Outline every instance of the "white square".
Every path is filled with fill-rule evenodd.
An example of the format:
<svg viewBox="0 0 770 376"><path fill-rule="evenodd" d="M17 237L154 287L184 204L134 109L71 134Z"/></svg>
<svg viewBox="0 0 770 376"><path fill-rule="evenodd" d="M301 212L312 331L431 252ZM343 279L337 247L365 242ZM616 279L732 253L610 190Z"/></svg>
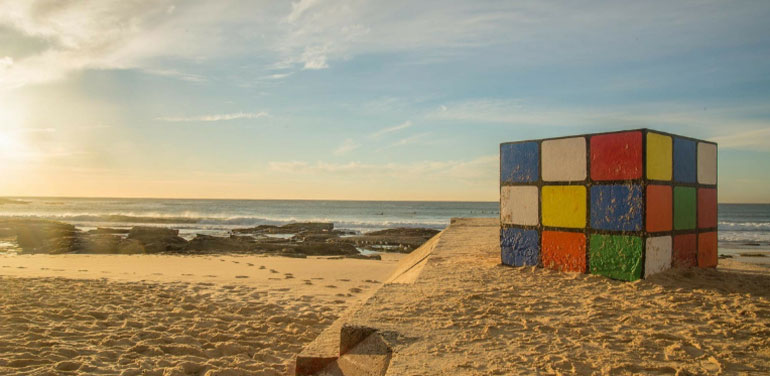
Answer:
<svg viewBox="0 0 770 376"><path fill-rule="evenodd" d="M672 259L672 240L671 236L665 236L663 237L657 237L647 238L646 243L645 273L645 277L667 270L671 267Z"/></svg>
<svg viewBox="0 0 770 376"><path fill-rule="evenodd" d="M542 141L542 177L544 181L578 181L585 180L587 167L586 148L586 139L583 137L572 138Z"/></svg>
<svg viewBox="0 0 770 376"><path fill-rule="evenodd" d="M697 149L698 157L697 174L698 182L702 184L708 184L710 185L717 184L717 147L715 144L703 143L699 142Z"/></svg>
<svg viewBox="0 0 770 376"><path fill-rule="evenodd" d="M536 226L539 222L538 214L539 210L538 187L532 186L505 186L501 188L500 211L501 209L501 223L506 224L527 225Z"/></svg>

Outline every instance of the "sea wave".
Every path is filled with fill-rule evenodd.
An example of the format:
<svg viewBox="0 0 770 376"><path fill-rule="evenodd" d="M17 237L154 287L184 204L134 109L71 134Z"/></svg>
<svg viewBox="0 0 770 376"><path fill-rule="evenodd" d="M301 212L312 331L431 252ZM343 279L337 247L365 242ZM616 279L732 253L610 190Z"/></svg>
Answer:
<svg viewBox="0 0 770 376"><path fill-rule="evenodd" d="M729 221L720 221L718 224L720 230L747 231L770 231L770 222L751 222Z"/></svg>
<svg viewBox="0 0 770 376"><path fill-rule="evenodd" d="M337 228L372 229L399 227L423 227L441 229L447 226L450 219L442 220L435 219L403 220L362 218L352 219L338 219L326 217L303 218L289 217L239 216L219 216L159 215L93 214L51 214L39 215L30 214L22 215L0 216L0 219L45 219L77 224L108 224L116 226L128 226L140 224L184 225L185 228L226 228L245 227L261 225L281 225L299 222L333 222Z"/></svg>

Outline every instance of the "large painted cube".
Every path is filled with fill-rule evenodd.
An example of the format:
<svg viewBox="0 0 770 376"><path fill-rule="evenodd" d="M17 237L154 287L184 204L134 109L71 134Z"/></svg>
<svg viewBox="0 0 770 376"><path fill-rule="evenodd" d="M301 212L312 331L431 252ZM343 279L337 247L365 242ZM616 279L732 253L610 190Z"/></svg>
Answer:
<svg viewBox="0 0 770 376"><path fill-rule="evenodd" d="M511 266L539 266L565 272L591 273L615 279L630 281L644 278L673 267L695 267L708 268L717 266L717 144L710 142L647 129L625 131L503 143L500 147L500 195L501 229L500 234L502 263Z"/></svg>

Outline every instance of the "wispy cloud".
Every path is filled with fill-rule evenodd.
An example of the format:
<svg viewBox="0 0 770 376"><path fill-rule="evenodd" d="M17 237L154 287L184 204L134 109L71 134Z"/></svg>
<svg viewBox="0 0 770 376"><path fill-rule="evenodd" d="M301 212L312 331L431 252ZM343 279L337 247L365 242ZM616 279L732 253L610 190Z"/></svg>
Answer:
<svg viewBox="0 0 770 376"><path fill-rule="evenodd" d="M238 112L238 113L207 115L187 117L176 117L172 116L168 117L158 117L154 120L169 122L209 122L224 121L240 119L256 119L269 116L268 112L258 112L250 113Z"/></svg>
<svg viewBox="0 0 770 376"><path fill-rule="evenodd" d="M763 128L744 131L710 138L710 141L717 142L720 148L742 148L756 150L770 151L770 122Z"/></svg>
<svg viewBox="0 0 770 376"><path fill-rule="evenodd" d="M371 134L371 137L376 138L386 134L402 130L410 127L414 124L410 121L408 120L398 125L397 125L385 128L382 129L376 132Z"/></svg>
<svg viewBox="0 0 770 376"><path fill-rule="evenodd" d="M403 138L389 145L389 147L397 147L409 145L414 144L422 140L430 134L430 133L425 132L427 133L422 133Z"/></svg>
<svg viewBox="0 0 770 376"><path fill-rule="evenodd" d="M427 179L444 178L453 179L476 184L488 184L496 182L498 171L498 155L487 155L467 160L432 161L428 160L409 163L387 163L383 164L371 163L366 163L355 161L343 163L331 163L323 161L310 162L306 161L273 161L268 164L269 169L275 172L290 174L345 175L391 178L414 178Z"/></svg>
<svg viewBox="0 0 770 376"><path fill-rule="evenodd" d="M342 144L339 147L335 149L333 153L336 155L343 155L348 153L360 147L360 145L353 140L349 138L344 140Z"/></svg>

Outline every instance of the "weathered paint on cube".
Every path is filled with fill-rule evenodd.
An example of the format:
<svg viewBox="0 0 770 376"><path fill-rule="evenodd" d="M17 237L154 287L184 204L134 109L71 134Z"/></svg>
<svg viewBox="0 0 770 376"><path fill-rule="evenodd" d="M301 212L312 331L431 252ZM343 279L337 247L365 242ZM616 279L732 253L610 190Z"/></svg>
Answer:
<svg viewBox="0 0 770 376"><path fill-rule="evenodd" d="M604 276L615 279L630 281L636 280L642 278L642 238L638 236L612 235L595 234L590 236L590 246L589 253L590 273Z"/></svg>
<svg viewBox="0 0 770 376"><path fill-rule="evenodd" d="M692 183L696 183L696 145L695 141L684 139L679 137L675 137L673 147L673 158L674 180L677 182Z"/></svg>
<svg viewBox="0 0 770 376"><path fill-rule="evenodd" d="M542 221L544 226L574 228L584 228L586 225L586 188L583 186L561 186L544 186L542 189Z"/></svg>
<svg viewBox="0 0 770 376"><path fill-rule="evenodd" d="M672 266L682 268L697 266L697 238L695 233L689 234L673 235Z"/></svg>
<svg viewBox="0 0 770 376"><path fill-rule="evenodd" d="M670 181L672 178L672 138L669 136L651 132L647 134L647 147L646 160L647 178L651 180L657 180Z"/></svg>
<svg viewBox="0 0 770 376"><path fill-rule="evenodd" d="M586 141L585 137L570 138L543 141L541 148L542 156L542 179L545 181L581 181L586 179Z"/></svg>
<svg viewBox="0 0 770 376"><path fill-rule="evenodd" d="M702 268L709 268L717 266L718 258L717 252L718 244L717 232L707 232L698 234L698 253L697 258L698 266Z"/></svg>
<svg viewBox="0 0 770 376"><path fill-rule="evenodd" d="M672 187L663 185L647 185L646 210L646 230L650 232L672 231Z"/></svg>
<svg viewBox="0 0 770 376"><path fill-rule="evenodd" d="M699 142L697 148L698 158L697 173L698 183L702 184L713 185L717 184L717 146L714 144Z"/></svg>
<svg viewBox="0 0 770 376"><path fill-rule="evenodd" d="M607 134L591 136L590 143L591 156L590 161L591 179L598 181L638 179L642 177L642 133L638 131Z"/></svg>
<svg viewBox="0 0 770 376"><path fill-rule="evenodd" d="M514 228L501 229L501 256L503 264L513 266L531 266L538 265L540 257L540 247L539 234L537 230L527 230Z"/></svg>
<svg viewBox="0 0 770 376"><path fill-rule="evenodd" d="M584 233L551 231L543 231L542 236L542 263L544 267L561 271L586 273L586 237Z"/></svg>
<svg viewBox="0 0 770 376"><path fill-rule="evenodd" d="M503 186L501 189L501 199L500 203L501 217L502 224L512 224L532 226L538 225L539 221L539 208L538 187L534 186Z"/></svg>
<svg viewBox="0 0 770 376"><path fill-rule="evenodd" d="M646 239L645 255L645 277L667 270L671 267L672 259L672 236L663 236L661 237L651 237Z"/></svg>
<svg viewBox="0 0 770 376"><path fill-rule="evenodd" d="M673 187L673 194L674 216L674 230L681 230L696 229L696 189L692 187Z"/></svg>
<svg viewBox="0 0 770 376"><path fill-rule="evenodd" d="M539 178L540 159L539 154L539 145L535 142L522 142L524 143L506 144L501 144L501 182L506 183L529 183L536 182Z"/></svg>
<svg viewBox="0 0 770 376"><path fill-rule="evenodd" d="M717 190L712 188L698 188L698 199L697 220L699 228L713 228L717 227Z"/></svg>
<svg viewBox="0 0 770 376"><path fill-rule="evenodd" d="M591 188L591 228L603 230L630 231L642 231L643 203L642 187L640 185L624 184L622 185L596 185Z"/></svg>

